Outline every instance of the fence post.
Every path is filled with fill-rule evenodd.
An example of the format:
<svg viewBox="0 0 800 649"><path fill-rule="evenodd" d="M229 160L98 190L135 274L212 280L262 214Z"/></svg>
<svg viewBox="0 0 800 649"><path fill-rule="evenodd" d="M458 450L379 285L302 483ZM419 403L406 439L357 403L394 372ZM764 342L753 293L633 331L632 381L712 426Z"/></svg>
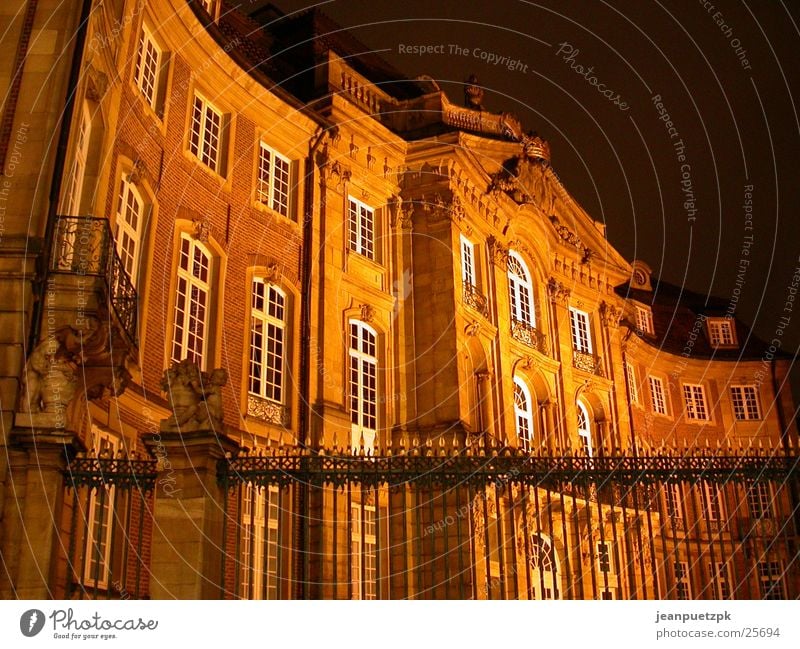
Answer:
<svg viewBox="0 0 800 649"><path fill-rule="evenodd" d="M234 530L234 525L223 526L225 490L218 482L217 471L218 462L228 453L235 453L238 449L237 443L210 430L183 433L165 432L145 436L144 441L152 455L159 460L159 477L156 483L152 543L150 591L152 599L217 599L222 597L225 584L221 583L222 557L226 547L222 529Z"/></svg>

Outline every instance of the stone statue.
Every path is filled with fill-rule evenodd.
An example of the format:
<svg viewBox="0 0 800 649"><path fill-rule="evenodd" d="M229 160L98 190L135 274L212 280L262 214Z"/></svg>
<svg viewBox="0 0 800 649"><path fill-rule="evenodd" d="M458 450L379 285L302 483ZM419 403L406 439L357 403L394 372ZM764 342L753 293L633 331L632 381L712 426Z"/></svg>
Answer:
<svg viewBox="0 0 800 649"><path fill-rule="evenodd" d="M77 387L76 370L81 357L80 333L68 325L57 330L34 349L27 360L23 377L23 386L21 412L61 414L74 397Z"/></svg>
<svg viewBox="0 0 800 649"><path fill-rule="evenodd" d="M465 106L470 109L481 111L485 110L482 104L484 94L484 90L480 86L476 75L472 74L466 81L465 90Z"/></svg>
<svg viewBox="0 0 800 649"><path fill-rule="evenodd" d="M160 430L164 432L187 432L206 430L222 431L224 414L222 398L222 388L226 385L228 377L225 369L215 369L210 375L200 371L196 364L187 359L176 363L164 372L160 386L167 394L173 415L161 421Z"/></svg>

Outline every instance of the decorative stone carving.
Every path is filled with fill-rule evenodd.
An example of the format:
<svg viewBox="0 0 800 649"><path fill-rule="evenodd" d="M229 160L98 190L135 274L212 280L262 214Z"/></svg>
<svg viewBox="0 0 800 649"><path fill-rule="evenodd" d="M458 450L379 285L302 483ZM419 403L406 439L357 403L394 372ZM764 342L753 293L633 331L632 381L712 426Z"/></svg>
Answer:
<svg viewBox="0 0 800 649"><path fill-rule="evenodd" d="M127 176L128 183L136 184L140 182L143 174L147 170L144 161L140 158L136 158L133 162L131 170Z"/></svg>
<svg viewBox="0 0 800 649"><path fill-rule="evenodd" d="M197 240L203 243L208 243L211 232L211 226L206 217L199 217L193 221L193 237Z"/></svg>
<svg viewBox="0 0 800 649"><path fill-rule="evenodd" d="M226 385L228 378L226 370L217 368L210 373L202 372L196 364L188 360L183 360L172 365L163 375L160 386L167 394L172 416L161 421L160 430L164 432L190 432L200 430L210 430L222 432L224 414L222 398L222 388Z"/></svg>
<svg viewBox="0 0 800 649"><path fill-rule="evenodd" d="M86 87L86 98L95 102L100 102L108 89L109 83L107 75L101 71L97 70L92 64L88 64L85 74L87 78Z"/></svg>
<svg viewBox="0 0 800 649"><path fill-rule="evenodd" d="M561 224L557 216L552 213L549 218L560 238L568 244L575 247L582 256L581 263L585 263L589 262L594 253L591 249L584 245L578 236L565 225Z"/></svg>
<svg viewBox="0 0 800 649"><path fill-rule="evenodd" d="M560 282L554 278L550 278L548 281L547 288L548 295L551 302L566 305L568 302L570 295L570 290Z"/></svg>
<svg viewBox="0 0 800 649"><path fill-rule="evenodd" d="M375 317L375 308L368 304L359 304L360 314L360 319L365 322L369 323L373 321Z"/></svg>
<svg viewBox="0 0 800 649"><path fill-rule="evenodd" d="M560 198L556 188L548 176L549 159L549 147L546 142L534 134L524 137L522 149L518 155L505 163L504 168L493 175L488 192L505 192L516 202L520 204L529 203L537 205L541 210L548 214L555 212L556 201Z"/></svg>
<svg viewBox="0 0 800 649"><path fill-rule="evenodd" d="M39 344L30 355L27 361L23 378L23 388L21 408L23 412L36 413L63 414L75 395L78 385L76 372L81 356L81 343L80 332L67 325L59 329L50 337Z"/></svg>
<svg viewBox="0 0 800 649"><path fill-rule="evenodd" d="M481 325L478 320L474 320L465 327L465 333L470 336L475 336L479 332Z"/></svg>
<svg viewBox="0 0 800 649"><path fill-rule="evenodd" d="M606 326L617 328L619 324L622 314L622 310L615 305L602 301L599 309L602 323Z"/></svg>
<svg viewBox="0 0 800 649"><path fill-rule="evenodd" d="M247 413L248 415L276 425L285 425L288 420L288 409L284 406L269 400L257 397L253 395L248 395Z"/></svg>
<svg viewBox="0 0 800 649"><path fill-rule="evenodd" d="M484 95L484 91L482 87L478 85L479 81L475 74L471 74L466 82L464 93L465 93L465 106L470 109L481 111L485 110L482 104L482 102Z"/></svg>
<svg viewBox="0 0 800 649"><path fill-rule="evenodd" d="M491 262L504 270L507 270L509 253L509 248L501 244L496 237L492 235L487 240Z"/></svg>

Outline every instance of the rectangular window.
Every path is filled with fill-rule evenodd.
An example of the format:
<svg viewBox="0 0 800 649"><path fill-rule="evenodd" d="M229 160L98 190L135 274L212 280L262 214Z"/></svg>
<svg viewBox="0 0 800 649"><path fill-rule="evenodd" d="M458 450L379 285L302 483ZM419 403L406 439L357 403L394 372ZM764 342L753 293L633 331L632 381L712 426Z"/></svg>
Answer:
<svg viewBox="0 0 800 649"><path fill-rule="evenodd" d="M254 278L252 286L250 356L249 390L251 394L282 404L283 400L286 306L284 293L275 286L268 284L261 278Z"/></svg>
<svg viewBox="0 0 800 649"><path fill-rule="evenodd" d="M244 599L259 600L265 599L274 600L278 598L278 560L279 490L278 486L269 486L265 489L258 489L248 485L242 491L241 575L240 580L240 597Z"/></svg>
<svg viewBox="0 0 800 649"><path fill-rule="evenodd" d="M703 385L688 384L684 384L683 389L686 412L686 418L688 419L701 421L709 419L704 390Z"/></svg>
<svg viewBox="0 0 800 649"><path fill-rule="evenodd" d="M361 202L351 197L348 200L349 206L348 210L349 216L349 249L372 260L375 260L375 226L374 213L373 209Z"/></svg>
<svg viewBox="0 0 800 649"><path fill-rule="evenodd" d="M768 483L764 482L753 482L750 486L747 492L748 502L748 507L751 518L756 520L772 518L772 501L771 490Z"/></svg>
<svg viewBox="0 0 800 649"><path fill-rule="evenodd" d="M731 386L730 391L735 417L738 420L757 420L761 418L757 388L754 386L742 385L740 386Z"/></svg>
<svg viewBox="0 0 800 649"><path fill-rule="evenodd" d="M708 319L708 326L710 342L714 346L735 346L736 342L735 333L732 320L725 318Z"/></svg>
<svg viewBox="0 0 800 649"><path fill-rule="evenodd" d="M191 127L189 144L190 150L197 158L215 172L221 172L221 156L223 115L206 100L199 95L195 95L193 105Z"/></svg>
<svg viewBox="0 0 800 649"><path fill-rule="evenodd" d="M114 236L117 252L124 268L135 287L138 278L140 238L143 227L143 202L138 191L123 174L120 184L120 190L114 227Z"/></svg>
<svg viewBox="0 0 800 649"><path fill-rule="evenodd" d="M284 216L289 216L290 178L291 163L288 159L282 156L261 141L259 148L258 179L258 201Z"/></svg>
<svg viewBox="0 0 800 649"><path fill-rule="evenodd" d="M654 329L652 312L650 308L636 305L635 309L636 313L636 325L638 330L645 333L650 334L654 334Z"/></svg>
<svg viewBox="0 0 800 649"><path fill-rule="evenodd" d="M648 379L650 390L653 412L662 415L667 415L666 400L663 380L659 377L651 376Z"/></svg>
<svg viewBox="0 0 800 649"><path fill-rule="evenodd" d="M162 52L156 44L148 29L144 26L140 37L134 73L134 80L148 104L154 109L156 109L159 84L158 80L162 56Z"/></svg>
<svg viewBox="0 0 800 649"><path fill-rule="evenodd" d="M597 559L598 571L601 573L615 573L614 567L612 548L611 543L608 541L597 543Z"/></svg>
<svg viewBox="0 0 800 649"><path fill-rule="evenodd" d="M783 599L782 585L781 583L782 571L780 562L776 561L763 561L757 563L757 568L761 590L761 597L765 600L778 600Z"/></svg>
<svg viewBox="0 0 800 649"><path fill-rule="evenodd" d="M107 483L91 491L88 512L88 525L85 550L86 555L85 564L84 582L89 585L97 583L99 587L107 587L111 572L112 530L114 523L114 508L116 489ZM111 434L93 427L92 431L94 439L93 445L97 455L111 458L115 457L119 447L119 440Z"/></svg>
<svg viewBox="0 0 800 649"><path fill-rule="evenodd" d="M675 576L676 596L675 598L679 600L691 600L691 592L690 575L688 562L679 561L674 563Z"/></svg>
<svg viewBox="0 0 800 649"><path fill-rule="evenodd" d="M377 425L377 337L375 332L365 324L355 321L350 322L350 367L349 388L351 416L351 438L353 451L359 453L362 443L367 453L373 451Z"/></svg>
<svg viewBox="0 0 800 649"><path fill-rule="evenodd" d="M351 599L375 600L377 595L377 558L376 511L375 506L356 504L352 504L351 509Z"/></svg>
<svg viewBox="0 0 800 649"><path fill-rule="evenodd" d="M719 485L704 481L702 490L704 503L704 510L705 518L710 521L721 521L724 515L724 501L722 492Z"/></svg>
<svg viewBox="0 0 800 649"><path fill-rule="evenodd" d="M716 599L723 600L731 599L731 583L729 567L725 562L709 562L709 571L713 579L715 594Z"/></svg>
<svg viewBox="0 0 800 649"><path fill-rule="evenodd" d="M665 489L664 493L665 497L665 508L667 516L672 519L680 520L682 517L683 508L681 486L677 483L668 483L664 485Z"/></svg>
<svg viewBox="0 0 800 649"><path fill-rule="evenodd" d="M79 216L81 200L88 155L88 151L91 132L91 120L88 107L84 104L81 114L76 141L73 162L70 172L68 187L64 202L63 214L70 216Z"/></svg>
<svg viewBox="0 0 800 649"><path fill-rule="evenodd" d="M628 392L630 403L639 403L639 392L634 365L626 361L625 367L628 386Z"/></svg>
<svg viewBox="0 0 800 649"><path fill-rule="evenodd" d="M180 241L180 245L172 352L172 360L177 362L186 359L198 364L201 370L205 369L210 313L211 255L200 242L183 233Z"/></svg>
<svg viewBox="0 0 800 649"><path fill-rule="evenodd" d="M592 353L592 345L590 332L589 317L587 313L572 307L570 307L571 334L573 347L576 351L589 354Z"/></svg>
<svg viewBox="0 0 800 649"><path fill-rule="evenodd" d="M475 287L477 284L477 280L475 264L474 245L465 237L461 234L460 238L461 252L462 278L462 283Z"/></svg>

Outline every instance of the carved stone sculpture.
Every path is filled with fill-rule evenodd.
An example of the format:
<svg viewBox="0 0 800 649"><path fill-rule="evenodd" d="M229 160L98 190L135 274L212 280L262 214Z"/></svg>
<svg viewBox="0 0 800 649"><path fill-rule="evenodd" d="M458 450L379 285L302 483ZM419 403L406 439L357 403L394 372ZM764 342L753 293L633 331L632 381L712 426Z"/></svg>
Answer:
<svg viewBox="0 0 800 649"><path fill-rule="evenodd" d="M31 413L63 413L66 407L72 400L77 389L76 371L81 349L79 332L68 326L59 329L35 348L28 358L23 377L23 387L21 411Z"/></svg>
<svg viewBox="0 0 800 649"><path fill-rule="evenodd" d="M165 371L160 386L167 394L173 415L161 421L160 430L164 432L189 432L201 430L222 431L224 414L222 398L222 388L226 385L228 377L225 369L215 369L210 374L200 371L198 366L189 360L184 360L173 364L171 368Z"/></svg>

